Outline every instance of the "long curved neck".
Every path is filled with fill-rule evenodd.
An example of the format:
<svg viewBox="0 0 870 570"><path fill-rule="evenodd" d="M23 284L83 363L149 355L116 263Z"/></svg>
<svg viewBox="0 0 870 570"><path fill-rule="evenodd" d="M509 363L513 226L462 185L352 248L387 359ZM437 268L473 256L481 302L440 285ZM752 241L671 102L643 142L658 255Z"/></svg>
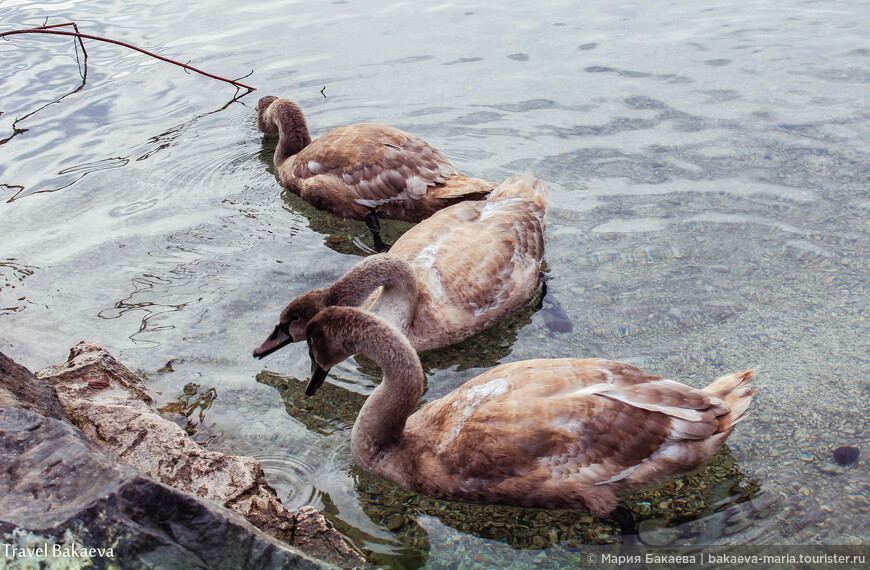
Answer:
<svg viewBox="0 0 870 570"><path fill-rule="evenodd" d="M396 447L401 441L407 418L412 414L423 393L424 378L419 359L409 341L394 328L370 315L366 315L367 325L361 328L358 351L373 359L382 368L383 376L381 383L367 399L360 412L351 433L351 447L355 459L360 466L377 472L378 457Z"/></svg>
<svg viewBox="0 0 870 570"><path fill-rule="evenodd" d="M388 254L379 254L365 258L329 288L326 298L326 305L359 307L379 286L384 288L368 309L388 321L405 334L409 331L418 304L418 284L417 279L410 265L406 261Z"/></svg>
<svg viewBox="0 0 870 570"><path fill-rule="evenodd" d="M286 159L298 153L311 142L309 130L303 112L295 102L282 99L273 102L269 110L279 132L279 140L275 153L274 160L276 168L283 163Z"/></svg>

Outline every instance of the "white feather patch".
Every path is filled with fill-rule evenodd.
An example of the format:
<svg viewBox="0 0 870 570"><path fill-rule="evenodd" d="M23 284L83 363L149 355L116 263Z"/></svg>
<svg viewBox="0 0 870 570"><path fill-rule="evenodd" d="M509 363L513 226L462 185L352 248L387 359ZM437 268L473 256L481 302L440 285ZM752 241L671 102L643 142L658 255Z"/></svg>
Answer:
<svg viewBox="0 0 870 570"><path fill-rule="evenodd" d="M606 383L598 383L576 390L572 390L571 387L565 390L559 392L553 396L561 398L582 397L614 390L614 386Z"/></svg>
<svg viewBox="0 0 870 570"><path fill-rule="evenodd" d="M639 402L635 401L616 390L606 392L602 391L601 395L615 400L624 402L637 408L658 412L681 419L694 422L701 421L703 417L701 413L695 410L643 402Z"/></svg>
<svg viewBox="0 0 870 570"><path fill-rule="evenodd" d="M414 261L414 264L429 272L436 287L437 293L441 296L447 295L441 277L435 266L437 259L438 244L424 247L418 254Z"/></svg>
<svg viewBox="0 0 870 570"><path fill-rule="evenodd" d="M418 176L414 176L406 180L406 190L412 199L421 199L426 195L428 188L427 182Z"/></svg>
<svg viewBox="0 0 870 570"><path fill-rule="evenodd" d="M595 485L603 485L612 483L618 481L622 480L628 476L641 465L644 463L643 462L631 466L621 471L612 477L606 480L600 481L595 483Z"/></svg>
<svg viewBox="0 0 870 570"><path fill-rule="evenodd" d="M375 208L380 205L394 201L399 201L404 200L409 198L407 192L403 191L398 194L392 197L378 200L370 199L356 199L355 201L356 203L368 208Z"/></svg>
<svg viewBox="0 0 870 570"><path fill-rule="evenodd" d="M484 400L502 395L510 389L510 383L504 378L495 378L483 384L467 389L464 394L465 398L462 412L462 416L452 431L449 437L439 445L439 453L448 445L453 442L460 433L466 422L473 414L475 410ZM463 401L459 400L455 400L453 404L454 409L463 405Z"/></svg>

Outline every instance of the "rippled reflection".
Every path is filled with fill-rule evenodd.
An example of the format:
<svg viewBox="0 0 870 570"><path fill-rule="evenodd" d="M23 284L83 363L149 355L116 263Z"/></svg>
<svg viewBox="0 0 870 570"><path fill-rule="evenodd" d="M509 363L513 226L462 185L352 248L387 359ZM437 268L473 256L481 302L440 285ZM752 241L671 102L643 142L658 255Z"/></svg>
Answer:
<svg viewBox="0 0 870 570"><path fill-rule="evenodd" d="M337 431L350 429L367 396L354 392L326 381L320 389L324 391L322 398L311 398L305 395L306 379L299 380L280 376L264 371L257 375L256 381L277 390L289 415L297 419L309 430L321 435L330 435Z"/></svg>
<svg viewBox="0 0 870 570"><path fill-rule="evenodd" d="M205 416L218 396L216 389L212 387L206 389L201 385L194 383L188 383L183 388L183 393L175 400L167 403L158 409L162 416L176 421L185 432L205 448L217 435L207 433L208 429L205 425ZM171 361L164 368L168 371L173 370Z"/></svg>
<svg viewBox="0 0 870 570"><path fill-rule="evenodd" d="M35 194L56 192L71 187L89 174L108 169L121 168L129 164L131 160L144 160L184 139L184 133L203 118L226 109L240 98L233 98L218 108L197 115L151 138L146 142L131 148L128 156L115 156L100 158L63 167L49 180L40 181L34 184L23 185L4 181L0 186L16 192L7 200L11 202ZM15 136L27 133L31 129L19 127L18 123L32 117L49 106L58 104L68 97L74 96L85 97L81 92L87 83L87 57L83 62L82 82L77 88L64 94L56 99L16 118L12 124L13 134L4 139L0 140L0 144L9 143ZM82 108L81 112L90 114L99 121L102 115L110 114L107 104L89 104L86 99L76 103ZM46 137L46 133L40 133L36 136Z"/></svg>

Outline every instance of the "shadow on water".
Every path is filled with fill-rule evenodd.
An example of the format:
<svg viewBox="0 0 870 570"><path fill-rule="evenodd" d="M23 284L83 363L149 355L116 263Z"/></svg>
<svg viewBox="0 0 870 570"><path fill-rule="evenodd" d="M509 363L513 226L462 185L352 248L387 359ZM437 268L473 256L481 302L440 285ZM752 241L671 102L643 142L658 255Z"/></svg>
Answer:
<svg viewBox="0 0 870 570"><path fill-rule="evenodd" d="M624 541L620 522L612 516L599 517L583 511L561 511L440 501L410 491L392 482L365 472L354 465L350 471L360 506L373 523L393 533L393 538L400 546L389 555L357 536L348 536L364 549L372 562L402 567L419 567L411 562L418 557L424 565L428 541L425 529L427 516L464 534L503 543L516 550L543 550L555 547L567 551L590 545L621 545ZM701 472L672 480L660 486L639 492L623 493L621 505L634 519L637 535L633 540L639 548L656 548L672 545L705 544L746 528L756 519L768 516L770 509L760 500L760 483L744 475L726 447L715 456Z"/></svg>
<svg viewBox="0 0 870 570"><path fill-rule="evenodd" d="M314 398L304 395L308 379L298 379L277 375L267 371L263 371L256 375L256 382L277 389L289 416L295 418L309 430L319 435L326 436L340 430L349 430L353 423L366 398L364 394L354 392L330 382L324 382Z"/></svg>
<svg viewBox="0 0 870 570"><path fill-rule="evenodd" d="M190 382L184 385L182 392L174 401L168 402L157 410L164 418L174 422L201 446L206 447L219 435L212 432L206 422L206 413L218 398L217 389ZM171 368L171 362L167 366Z"/></svg>
<svg viewBox="0 0 870 570"><path fill-rule="evenodd" d="M308 220L308 226L311 230L324 235L324 245L336 252L348 255L367 256L375 252L371 233L364 222L347 219L342 219L331 215L326 212L318 210L290 191L282 189L281 196L284 203L284 208L290 212L301 215ZM413 227L412 223L394 220L379 219L381 230L381 235L386 244L393 244L408 230Z"/></svg>
<svg viewBox="0 0 870 570"><path fill-rule="evenodd" d="M599 517L583 511L559 511L441 501L412 492L395 483L363 471L354 465L342 470L353 482L354 498L362 512L380 532L376 533L352 522L360 514L344 511L324 492L320 494L324 504L323 512L336 528L363 550L371 563L396 568L418 568L426 565L431 547L429 533L435 520L464 534L505 544L512 549L533 551L548 550L567 555L587 545L612 545L622 553L627 546L634 553L663 547L711 544L751 527L762 528L758 521L769 518L778 508L777 499L761 491L759 481L744 474L726 445L700 472L669 480L658 486L621 493L620 504L633 520L634 536L624 536L626 525L613 516ZM343 430L350 438L350 429L366 397L335 383L326 382L314 398L304 396L305 382L261 372L256 381L278 389L289 415L317 434L328 436Z"/></svg>

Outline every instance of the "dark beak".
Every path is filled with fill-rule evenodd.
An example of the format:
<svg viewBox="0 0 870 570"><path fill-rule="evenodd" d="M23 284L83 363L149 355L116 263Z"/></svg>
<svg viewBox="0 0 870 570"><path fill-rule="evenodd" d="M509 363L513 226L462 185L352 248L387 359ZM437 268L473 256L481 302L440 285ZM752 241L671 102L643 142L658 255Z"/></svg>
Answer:
<svg viewBox="0 0 870 570"><path fill-rule="evenodd" d="M266 341L261 344L258 348L254 350L253 355L256 358L262 358L288 344L294 342L292 337L279 323L275 328Z"/></svg>
<svg viewBox="0 0 870 570"><path fill-rule="evenodd" d="M311 377L305 392L307 397L313 396L323 383L328 375L329 369L325 370L318 365L313 355L310 345L309 346L309 355L311 359Z"/></svg>

